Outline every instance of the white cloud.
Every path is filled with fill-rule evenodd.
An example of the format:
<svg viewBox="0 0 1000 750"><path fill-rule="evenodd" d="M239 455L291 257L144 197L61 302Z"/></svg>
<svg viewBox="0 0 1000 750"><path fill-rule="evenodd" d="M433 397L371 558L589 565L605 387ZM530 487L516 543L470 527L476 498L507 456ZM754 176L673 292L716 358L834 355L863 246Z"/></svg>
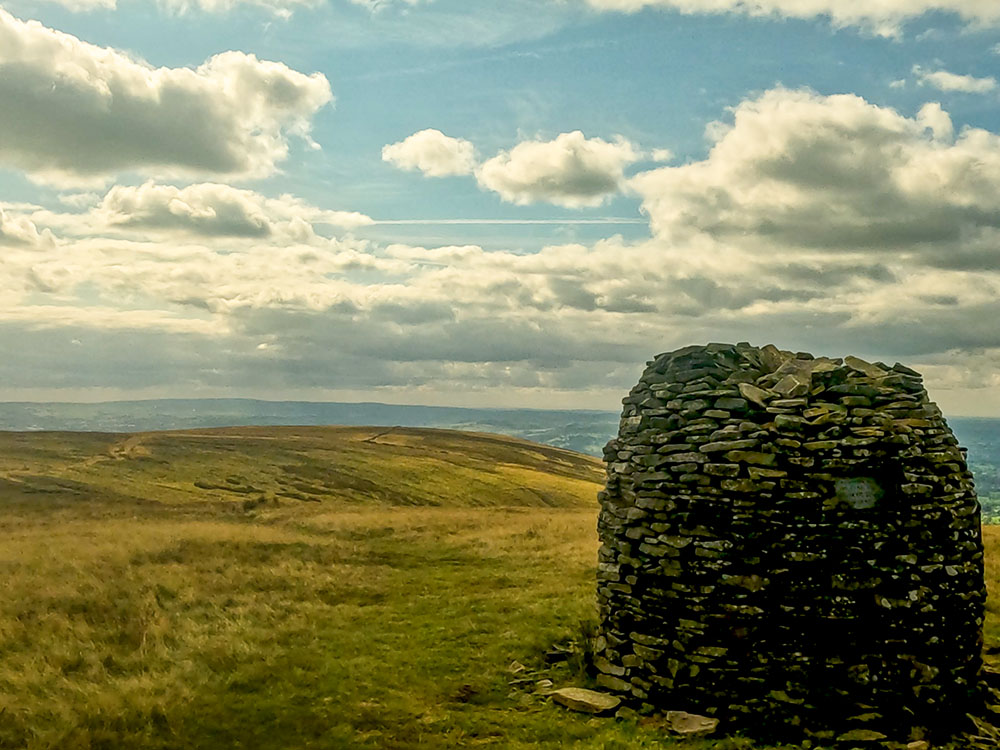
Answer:
<svg viewBox="0 0 1000 750"><path fill-rule="evenodd" d="M296 9L322 6L324 0L155 0L156 4L172 12L183 14L195 9L207 12L221 13L230 11L239 6L250 6L264 9L280 17L289 18ZM85 12L104 9L115 9L118 5L118 0L47 0L75 12Z"/></svg>
<svg viewBox="0 0 1000 750"><path fill-rule="evenodd" d="M415 133L399 142L385 146L382 150L382 159L402 169L418 170L431 177L471 174L476 164L475 149L472 143L463 139L450 137L435 129L426 129Z"/></svg>
<svg viewBox="0 0 1000 750"><path fill-rule="evenodd" d="M956 74L944 70L932 71L925 70L917 64L912 70L920 85L929 85L941 91L984 94L996 90L998 86L997 80L992 77L976 77L969 75Z"/></svg>
<svg viewBox="0 0 1000 750"><path fill-rule="evenodd" d="M666 167L639 174L629 183L641 196L655 232L671 238L700 233L741 242L745 238L784 246L839 251L862 248L880 252L939 250L944 243L961 243L969 249L1000 225L1000 136L974 127L965 129L953 140L951 120L938 104L926 104L915 119L851 95L821 96L808 91L776 89L734 107L732 124L715 123L708 131L714 142L707 159L675 167Z"/></svg>
<svg viewBox="0 0 1000 750"><path fill-rule="evenodd" d="M619 190L624 178L623 167L640 159L640 154L630 142L620 137L612 143L595 137L588 140L580 130L561 134L551 141L525 141L483 163L475 172L480 185L498 193L504 200L523 205L538 202L547 202L571 208L600 205L612 194Z"/></svg>
<svg viewBox="0 0 1000 750"><path fill-rule="evenodd" d="M133 352L142 350L144 346L141 340L156 337L159 333L181 334L195 334L213 339L230 332L221 320L205 320L156 309L123 309L117 306L103 305L90 305L81 303L70 306L64 304L54 305L35 304L0 310L0 325L20 322L31 337L38 338L39 331L64 330L111 330L115 336L122 330L130 330L138 334L139 341L131 343ZM110 352L103 350L100 355L107 356ZM70 339L71 344L80 339Z"/></svg>
<svg viewBox="0 0 1000 750"><path fill-rule="evenodd" d="M296 9L322 6L324 0L159 0L159 3L168 9L180 13L185 13L193 9L199 9L204 11L217 13L228 12L239 6L249 6L258 7L271 12L280 17L289 18Z"/></svg>
<svg viewBox="0 0 1000 750"><path fill-rule="evenodd" d="M48 2L58 4L74 12L86 12L104 9L115 9L117 6L117 0L47 0Z"/></svg>
<svg viewBox="0 0 1000 750"><path fill-rule="evenodd" d="M43 247L52 247L56 244L52 233L48 230L39 231L36 225L29 218L9 214L0 206L0 247L8 247L15 246L36 248Z"/></svg>
<svg viewBox="0 0 1000 750"><path fill-rule="evenodd" d="M42 206L33 202L23 201L0 201L0 209L5 209L20 212L28 212L42 210Z"/></svg>
<svg viewBox="0 0 1000 750"><path fill-rule="evenodd" d="M929 130L935 140L943 142L951 141L954 134L954 126L950 117L937 102L928 102L921 107L917 114L916 120L917 124L922 126L925 130Z"/></svg>
<svg viewBox="0 0 1000 750"><path fill-rule="evenodd" d="M31 21L22 22L0 8L0 129L0 162L23 170L36 179L65 184L96 182L114 173L130 171L160 176L206 174L259 177L271 174L288 153L290 135L309 140L310 120L317 110L332 100L329 84L321 74L304 75L280 63L261 61L252 55L231 51L216 55L197 68L155 68L115 50L98 47Z"/></svg>
<svg viewBox="0 0 1000 750"><path fill-rule="evenodd" d="M94 205L100 200L101 196L95 192L71 192L67 193L62 193L58 195L59 202L72 208L83 209Z"/></svg>
<svg viewBox="0 0 1000 750"><path fill-rule="evenodd" d="M418 4L424 0L350 0L351 3L367 8L373 12L377 12L389 8L399 5L405 6L413 6Z"/></svg>
<svg viewBox="0 0 1000 750"><path fill-rule="evenodd" d="M646 7L660 7L686 14L711 14L734 13L751 16L770 16L799 19L828 18L835 27L860 27L883 36L896 36L905 22L934 11L952 13L968 23L992 25L1000 21L1000 6L993 0L879 0L875 2L860 2L856 0L587 0L589 5L600 10L634 12Z"/></svg>
<svg viewBox="0 0 1000 750"><path fill-rule="evenodd" d="M313 225L317 223L330 224L345 228L352 228L373 223L369 217L355 212L323 211L287 194L278 198L268 198L256 192L215 183L200 183L181 188L150 181L140 186L114 186L103 198L91 216L97 228L115 228L135 231L176 232L202 236L237 237L307 242L316 237Z"/></svg>
<svg viewBox="0 0 1000 750"><path fill-rule="evenodd" d="M5 254L4 272L0 279L0 292L13 291L43 297L31 304L45 304L46 299L74 303L69 307L136 309L148 310L147 327L155 328L153 313L159 311L171 326L181 312L195 318L216 317L221 324L240 310L263 309L323 311L343 301L350 285L340 277L355 271L392 273L405 264L373 257L363 242L339 240L305 243L212 246L196 241L155 242L102 237L67 241L47 252L14 248Z"/></svg>
<svg viewBox="0 0 1000 750"><path fill-rule="evenodd" d="M480 186L498 193L504 200L522 205L538 202L547 202L571 208L599 205L621 188L624 167L644 157L635 146L620 136L613 143L597 138L587 139L581 131L564 133L549 141L524 141L477 166L474 145L466 140L450 137L435 129L425 129L399 142L385 146L382 151L382 159L404 169L418 169L428 176L439 177L474 173ZM669 161L673 155L668 149L658 149L651 153L655 161Z"/></svg>

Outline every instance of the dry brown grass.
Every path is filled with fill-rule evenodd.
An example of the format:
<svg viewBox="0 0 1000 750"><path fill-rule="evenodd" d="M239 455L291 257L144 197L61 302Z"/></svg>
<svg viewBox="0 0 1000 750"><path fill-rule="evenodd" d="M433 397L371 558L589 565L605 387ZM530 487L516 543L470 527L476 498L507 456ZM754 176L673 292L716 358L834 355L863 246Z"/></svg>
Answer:
<svg viewBox="0 0 1000 750"><path fill-rule="evenodd" d="M435 747L472 742L547 744L522 736L539 712L569 737L594 735L602 729L509 694L507 666L514 658L539 667L544 648L571 637L589 615L595 545L592 511L452 509L334 510L297 506L244 516L167 519L152 517L62 520L56 527L36 528L29 517L13 529L0 557L0 746L38 748L153 747Z"/></svg>

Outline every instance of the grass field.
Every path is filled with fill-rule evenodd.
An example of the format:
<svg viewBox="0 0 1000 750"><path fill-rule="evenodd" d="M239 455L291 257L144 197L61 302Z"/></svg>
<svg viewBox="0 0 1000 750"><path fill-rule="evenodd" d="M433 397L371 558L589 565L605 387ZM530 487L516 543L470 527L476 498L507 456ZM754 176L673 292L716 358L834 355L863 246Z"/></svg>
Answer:
<svg viewBox="0 0 1000 750"><path fill-rule="evenodd" d="M638 748L670 745L657 727L567 712L535 693L537 679L551 679L557 686L584 683L579 656L548 664L545 652L584 638L593 624L596 500L602 468L594 459L501 438L435 431L271 428L137 436L0 434L0 695L0 748L80 750L102 748L430 748L487 746L509 748ZM1000 581L1000 535L988 530L990 585ZM750 748L746 741L687 743L683 747ZM997 610L991 609L989 643L999 636Z"/></svg>
<svg viewBox="0 0 1000 750"><path fill-rule="evenodd" d="M6 479L8 491L23 495L73 495L88 500L156 502L164 506L213 503L333 502L365 505L474 507L479 506L539 506L570 507L593 502L593 484L602 480L603 467L596 459L560 449L494 435L410 428L249 427L120 435L96 433L0 433L0 479Z"/></svg>

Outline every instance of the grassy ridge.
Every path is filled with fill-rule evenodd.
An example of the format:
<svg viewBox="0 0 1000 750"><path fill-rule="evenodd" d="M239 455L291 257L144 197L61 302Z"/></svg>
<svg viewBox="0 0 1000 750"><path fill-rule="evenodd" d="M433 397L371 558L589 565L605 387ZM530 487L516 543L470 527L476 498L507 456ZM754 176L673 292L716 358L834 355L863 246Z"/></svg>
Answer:
<svg viewBox="0 0 1000 750"><path fill-rule="evenodd" d="M126 435L91 433L0 433L0 477L9 491L28 496L56 495L94 499L153 501L170 505L210 502L270 503L288 501L461 507L478 506L539 506L562 507L593 503L593 484L603 477L602 465L596 459L549 446L483 434L410 428L300 427L233 428Z"/></svg>

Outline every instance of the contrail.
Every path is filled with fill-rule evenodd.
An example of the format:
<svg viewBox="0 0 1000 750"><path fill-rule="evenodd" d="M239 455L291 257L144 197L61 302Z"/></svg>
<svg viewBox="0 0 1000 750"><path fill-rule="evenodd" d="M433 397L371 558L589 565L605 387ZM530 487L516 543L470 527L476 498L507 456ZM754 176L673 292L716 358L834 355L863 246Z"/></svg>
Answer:
<svg viewBox="0 0 1000 750"><path fill-rule="evenodd" d="M483 219L476 218L468 219L411 219L377 220L366 226L379 225L567 225L590 224L648 224L647 220L639 218L605 217L604 218L588 219Z"/></svg>

